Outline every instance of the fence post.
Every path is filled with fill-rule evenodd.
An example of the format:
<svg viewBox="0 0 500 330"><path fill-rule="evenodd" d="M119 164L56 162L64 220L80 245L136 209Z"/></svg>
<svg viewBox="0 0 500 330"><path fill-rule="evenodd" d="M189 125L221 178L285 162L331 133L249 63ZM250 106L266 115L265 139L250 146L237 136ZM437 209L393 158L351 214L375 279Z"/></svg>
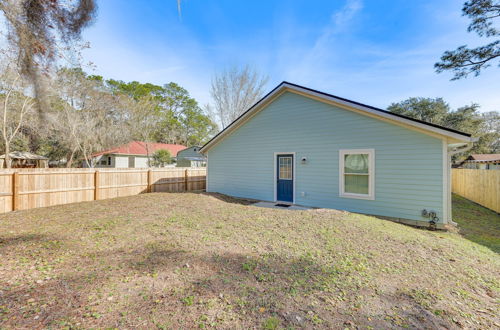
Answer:
<svg viewBox="0 0 500 330"><path fill-rule="evenodd" d="M95 170L94 175L94 200L99 200L99 180L100 172L97 170Z"/></svg>
<svg viewBox="0 0 500 330"><path fill-rule="evenodd" d="M19 196L19 176L18 172L13 172L12 179L12 209L13 211L18 210L18 206L19 202L18 200Z"/></svg>
<svg viewBox="0 0 500 330"><path fill-rule="evenodd" d="M150 193L151 193L153 189L152 188L152 170L150 169L148 169L147 176L147 192Z"/></svg>
<svg viewBox="0 0 500 330"><path fill-rule="evenodd" d="M186 193L188 190L188 169L186 169L185 172L184 178L185 188Z"/></svg>

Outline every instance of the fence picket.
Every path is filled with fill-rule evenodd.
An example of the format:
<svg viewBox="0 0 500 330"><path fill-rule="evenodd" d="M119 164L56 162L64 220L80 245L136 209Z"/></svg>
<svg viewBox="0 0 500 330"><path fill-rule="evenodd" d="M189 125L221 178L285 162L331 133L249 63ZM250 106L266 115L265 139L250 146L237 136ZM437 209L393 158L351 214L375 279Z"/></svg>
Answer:
<svg viewBox="0 0 500 330"><path fill-rule="evenodd" d="M461 169L452 169L452 192L462 196L499 213L500 213L500 171L498 170Z"/></svg>
<svg viewBox="0 0 500 330"><path fill-rule="evenodd" d="M141 169L80 169L20 169L12 170L6 169L0 171L0 182L3 186L0 192L0 213L62 204L105 199L121 196L127 196L150 192L171 192L194 191L204 191L206 187L206 168L197 168L193 171L183 168Z"/></svg>

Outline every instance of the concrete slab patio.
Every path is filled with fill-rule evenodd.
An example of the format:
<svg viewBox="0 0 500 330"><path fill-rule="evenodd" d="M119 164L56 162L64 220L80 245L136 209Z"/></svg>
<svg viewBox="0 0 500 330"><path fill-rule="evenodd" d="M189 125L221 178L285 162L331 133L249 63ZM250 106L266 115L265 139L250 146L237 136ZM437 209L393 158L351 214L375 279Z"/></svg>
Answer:
<svg viewBox="0 0 500 330"><path fill-rule="evenodd" d="M292 204L288 206L288 204L272 202L267 202L261 201L263 202L258 202L254 204L251 204L254 206L268 208L278 209L297 210L308 210L312 208L294 205Z"/></svg>

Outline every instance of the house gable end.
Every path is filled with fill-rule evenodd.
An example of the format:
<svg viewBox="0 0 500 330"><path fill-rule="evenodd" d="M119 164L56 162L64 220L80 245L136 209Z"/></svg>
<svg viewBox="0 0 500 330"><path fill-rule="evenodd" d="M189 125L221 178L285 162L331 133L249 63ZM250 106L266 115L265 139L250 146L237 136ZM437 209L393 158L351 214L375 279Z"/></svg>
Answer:
<svg viewBox="0 0 500 330"><path fill-rule="evenodd" d="M335 107L359 113L363 115L371 117L413 130L451 142L472 142L476 139L471 138L469 134L464 133L436 125L424 122L396 114L359 103L296 85L284 82L270 92L232 123L209 141L201 148L200 152L204 153L224 138L240 127L248 120L274 102L282 94L288 92L300 95L331 105Z"/></svg>
<svg viewBox="0 0 500 330"><path fill-rule="evenodd" d="M382 131L391 127L400 133L405 135L422 136L423 139L442 140L442 136L424 131L419 129L409 129L404 125L396 124L388 120L383 119L357 111L353 111L344 107L334 104L325 102L291 90L283 90L243 121L239 122L221 139L210 148L215 147L226 139L230 139L234 134L244 134L250 144L253 139L253 132L258 131L262 125L263 129L270 129L268 125L270 121L276 126L275 130L276 134L289 125L286 124L293 120L296 120L302 123L302 129L296 125L292 125L295 135L300 135L307 138L309 132L316 133L315 128L307 124L307 122L330 122L332 131L336 129L336 125L341 125L341 123L330 120L336 117L336 113L340 112L341 116L353 119L348 123L354 127L358 124L362 126L369 125L376 125L378 130ZM314 113L304 110L310 107L317 109ZM268 111L274 112L271 116L265 115ZM265 120L259 120L260 116L266 118ZM245 128L251 123L249 131ZM316 116L319 118L311 118L311 116ZM299 113L301 117L297 117Z"/></svg>

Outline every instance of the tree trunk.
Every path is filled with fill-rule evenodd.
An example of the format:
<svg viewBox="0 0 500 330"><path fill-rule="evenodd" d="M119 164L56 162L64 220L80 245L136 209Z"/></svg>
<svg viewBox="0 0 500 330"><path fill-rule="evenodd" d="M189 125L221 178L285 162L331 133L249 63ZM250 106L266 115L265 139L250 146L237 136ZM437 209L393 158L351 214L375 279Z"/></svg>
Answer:
<svg viewBox="0 0 500 330"><path fill-rule="evenodd" d="M73 163L74 154L76 153L76 149L74 149L69 156L69 158L67 158L66 168L71 168Z"/></svg>
<svg viewBox="0 0 500 330"><path fill-rule="evenodd" d="M9 153L10 155L10 144L7 142L5 142L5 168L11 168L11 159Z"/></svg>
<svg viewBox="0 0 500 330"><path fill-rule="evenodd" d="M147 139L145 143L146 147L147 159L148 166L149 168L152 167L151 164L151 159L149 151L149 146L147 141L148 141Z"/></svg>
<svg viewBox="0 0 500 330"><path fill-rule="evenodd" d="M85 156L85 160L88 168L93 168L95 167L95 163L94 165L95 162L91 159L90 160L86 157Z"/></svg>

